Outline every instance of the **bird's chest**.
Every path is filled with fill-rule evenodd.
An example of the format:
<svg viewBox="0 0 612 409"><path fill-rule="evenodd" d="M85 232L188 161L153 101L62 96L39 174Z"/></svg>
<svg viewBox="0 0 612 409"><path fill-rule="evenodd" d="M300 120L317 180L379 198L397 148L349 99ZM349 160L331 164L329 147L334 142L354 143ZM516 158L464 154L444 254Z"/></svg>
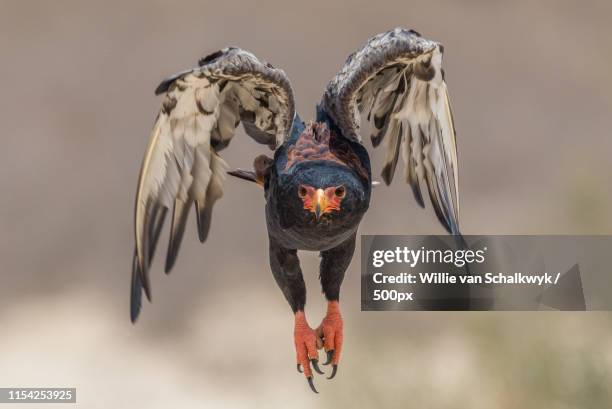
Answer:
<svg viewBox="0 0 612 409"><path fill-rule="evenodd" d="M317 218L316 214L304 208L294 189L282 189L276 184L277 180L275 176L272 181L267 197L266 210L267 225L270 236L287 248L315 251L326 250L338 246L355 233L363 216L367 210L369 203L369 192L361 192L360 200L342 204L339 210L326 213ZM293 182L289 185L298 184Z"/></svg>
<svg viewBox="0 0 612 409"><path fill-rule="evenodd" d="M287 248L311 251L323 251L338 246L354 234L358 227L361 216L353 218L349 220L339 220L324 216L318 221L299 220L294 222L289 225L283 225L282 220L283 215L279 213L275 207L269 202L266 206L266 216L269 234L278 242Z"/></svg>

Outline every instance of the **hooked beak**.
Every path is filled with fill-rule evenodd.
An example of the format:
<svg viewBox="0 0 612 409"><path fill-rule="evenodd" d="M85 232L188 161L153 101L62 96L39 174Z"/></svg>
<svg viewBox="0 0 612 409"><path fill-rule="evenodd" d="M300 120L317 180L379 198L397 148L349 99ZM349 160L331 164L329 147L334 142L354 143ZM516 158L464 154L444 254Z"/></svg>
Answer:
<svg viewBox="0 0 612 409"><path fill-rule="evenodd" d="M327 202L324 190L322 189L317 189L315 193L315 199L316 203L315 208L315 216L318 221L323 213L323 210L327 208Z"/></svg>

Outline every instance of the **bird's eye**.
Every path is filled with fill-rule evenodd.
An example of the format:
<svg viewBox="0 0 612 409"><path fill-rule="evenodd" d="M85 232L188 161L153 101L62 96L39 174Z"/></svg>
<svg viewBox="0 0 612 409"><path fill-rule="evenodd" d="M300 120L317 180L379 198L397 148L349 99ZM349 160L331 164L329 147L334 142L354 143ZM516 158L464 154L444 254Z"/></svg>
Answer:
<svg viewBox="0 0 612 409"><path fill-rule="evenodd" d="M307 195L307 188L302 185L301 185L298 190L298 194L300 198L305 198Z"/></svg>
<svg viewBox="0 0 612 409"><path fill-rule="evenodd" d="M345 187L341 186L335 189L335 195L340 198L344 198L346 194L346 190Z"/></svg>

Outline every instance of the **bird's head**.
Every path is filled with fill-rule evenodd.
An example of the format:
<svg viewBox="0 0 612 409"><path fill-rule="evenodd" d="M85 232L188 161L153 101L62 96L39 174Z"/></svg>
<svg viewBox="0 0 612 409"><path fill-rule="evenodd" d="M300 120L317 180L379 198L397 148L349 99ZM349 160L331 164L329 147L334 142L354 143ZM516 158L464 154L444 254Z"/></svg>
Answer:
<svg viewBox="0 0 612 409"><path fill-rule="evenodd" d="M353 218L360 218L367 209L369 201L369 195L360 179L349 168L322 162L324 163L301 167L295 174L291 184L292 188L287 192L289 197L284 197L293 209L292 214L306 224L319 224L323 225L336 224L344 224L343 222Z"/></svg>

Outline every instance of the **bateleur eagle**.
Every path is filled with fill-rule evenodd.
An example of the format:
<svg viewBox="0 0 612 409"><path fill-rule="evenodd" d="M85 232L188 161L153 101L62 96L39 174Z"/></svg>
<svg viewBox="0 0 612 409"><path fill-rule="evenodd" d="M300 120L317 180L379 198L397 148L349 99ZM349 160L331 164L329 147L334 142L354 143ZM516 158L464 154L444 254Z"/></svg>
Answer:
<svg viewBox="0 0 612 409"><path fill-rule="evenodd" d="M425 184L437 217L449 233L458 234L458 176L455 131L442 64L443 45L423 37L415 31L398 28L375 36L348 58L341 70L326 87L314 121L304 123L296 113L292 88L285 73L242 49L229 47L201 59L197 67L179 73L163 81L155 91L164 97L141 168L135 202L135 246L131 287L131 320L136 321L141 308L141 294L151 297L149 267L169 208L171 223L165 270L170 272L177 257L190 207L195 208L199 240L204 243L208 235L213 205L222 195L226 173L257 183L263 187L269 244L270 265L274 278L294 312L294 337L298 370L303 372L314 392L313 371L320 372L317 347L323 347L332 366L331 378L336 374L343 344L343 324L339 304L340 285L354 252L357 229L368 208L373 184L369 157L360 135L360 117L365 114L372 125L371 143L374 147L385 145L386 157L381 176L386 184L392 183L400 153L405 164L404 177L419 204L424 207L421 185ZM319 326L311 327L305 316L306 290L296 250L321 252L320 281L328 304L327 313ZM240 121L249 136L274 150L273 158L262 155L255 158L253 171L238 170L227 172L228 166L219 154L230 142Z"/></svg>

